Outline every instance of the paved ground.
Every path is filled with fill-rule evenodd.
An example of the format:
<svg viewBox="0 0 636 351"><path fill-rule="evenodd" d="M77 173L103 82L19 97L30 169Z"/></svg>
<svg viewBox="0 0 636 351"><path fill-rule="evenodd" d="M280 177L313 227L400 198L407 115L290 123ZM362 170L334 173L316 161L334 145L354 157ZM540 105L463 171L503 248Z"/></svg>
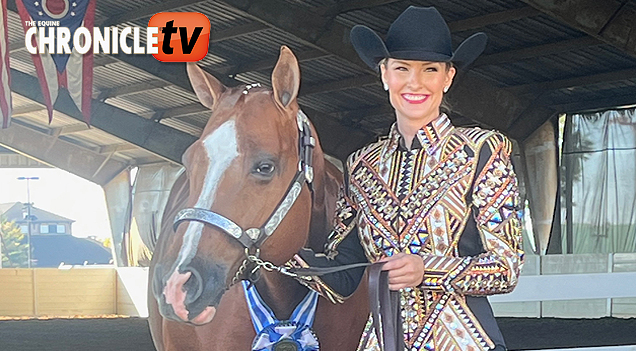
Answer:
<svg viewBox="0 0 636 351"><path fill-rule="evenodd" d="M118 319L64 319L40 320L0 321L0 350L6 351L154 351L146 320L138 318L120 318ZM499 324L511 350L533 350L537 349L591 346L636 345L636 319L617 319L611 318L580 320L559 319L501 318Z"/></svg>

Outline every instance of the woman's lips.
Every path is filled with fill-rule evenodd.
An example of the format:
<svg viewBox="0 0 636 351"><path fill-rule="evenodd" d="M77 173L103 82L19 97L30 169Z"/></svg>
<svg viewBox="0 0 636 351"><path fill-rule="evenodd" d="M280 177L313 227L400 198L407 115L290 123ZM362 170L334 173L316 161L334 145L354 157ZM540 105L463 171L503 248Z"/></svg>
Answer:
<svg viewBox="0 0 636 351"><path fill-rule="evenodd" d="M424 94L412 94L404 93L406 94L401 94L402 98L411 104L420 104L426 101L430 95Z"/></svg>

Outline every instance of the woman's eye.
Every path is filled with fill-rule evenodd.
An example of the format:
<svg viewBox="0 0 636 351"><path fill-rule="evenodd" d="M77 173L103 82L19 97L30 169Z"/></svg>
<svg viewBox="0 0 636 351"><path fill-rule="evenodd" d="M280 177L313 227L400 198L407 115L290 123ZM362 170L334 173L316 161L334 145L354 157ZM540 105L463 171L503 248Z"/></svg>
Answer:
<svg viewBox="0 0 636 351"><path fill-rule="evenodd" d="M406 67L398 66L400 67L396 67L395 70L400 71L407 71L407 68Z"/></svg>
<svg viewBox="0 0 636 351"><path fill-rule="evenodd" d="M437 68L433 67L426 68L426 71L429 72L436 72L438 71Z"/></svg>

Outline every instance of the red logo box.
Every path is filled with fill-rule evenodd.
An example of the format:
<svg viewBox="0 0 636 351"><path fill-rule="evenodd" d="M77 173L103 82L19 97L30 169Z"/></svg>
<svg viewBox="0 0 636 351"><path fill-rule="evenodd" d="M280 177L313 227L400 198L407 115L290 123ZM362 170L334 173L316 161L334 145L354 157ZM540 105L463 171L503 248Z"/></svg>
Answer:
<svg viewBox="0 0 636 351"><path fill-rule="evenodd" d="M207 55L210 36L210 21L205 15L195 12L163 12L158 13L151 17L148 24L149 27L159 27L158 40L158 53L153 55L157 60L165 62L193 62L201 60Z"/></svg>

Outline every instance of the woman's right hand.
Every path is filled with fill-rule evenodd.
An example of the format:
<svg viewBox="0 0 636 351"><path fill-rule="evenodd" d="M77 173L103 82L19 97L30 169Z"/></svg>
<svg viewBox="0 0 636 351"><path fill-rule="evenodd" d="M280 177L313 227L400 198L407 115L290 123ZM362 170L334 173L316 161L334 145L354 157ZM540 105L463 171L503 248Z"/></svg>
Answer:
<svg viewBox="0 0 636 351"><path fill-rule="evenodd" d="M423 259L419 255L399 253L395 255L381 259L379 262L387 262L383 265L382 270L389 271L389 289L394 291L400 289L414 287L420 285L423 279L425 270Z"/></svg>

